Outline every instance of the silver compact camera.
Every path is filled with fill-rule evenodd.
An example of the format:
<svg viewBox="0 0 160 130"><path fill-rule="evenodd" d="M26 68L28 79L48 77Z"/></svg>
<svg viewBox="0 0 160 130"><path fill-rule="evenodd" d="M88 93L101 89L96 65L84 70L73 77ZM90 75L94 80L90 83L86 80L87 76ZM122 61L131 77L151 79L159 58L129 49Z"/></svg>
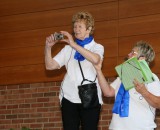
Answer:
<svg viewBox="0 0 160 130"><path fill-rule="evenodd" d="M60 40L64 39L64 35L60 33L55 32L54 35L54 39L56 40Z"/></svg>

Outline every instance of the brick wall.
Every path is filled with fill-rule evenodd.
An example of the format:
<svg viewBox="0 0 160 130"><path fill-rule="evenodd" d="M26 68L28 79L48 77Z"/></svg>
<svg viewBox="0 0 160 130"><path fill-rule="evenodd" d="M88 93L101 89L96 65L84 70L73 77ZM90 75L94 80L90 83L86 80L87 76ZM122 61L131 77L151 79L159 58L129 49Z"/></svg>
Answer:
<svg viewBox="0 0 160 130"><path fill-rule="evenodd" d="M47 83L42 83L24 84L16 85L0 86L0 130L9 130L10 128L14 128L15 130L19 130L24 126L25 126L32 129L33 130L37 129L40 130L63 130L62 126L61 115L59 100L58 96L60 87L60 82L51 82ZM104 104L102 108L99 125L99 130L108 130L108 126L110 122L111 116L111 110L113 105L114 99L112 98L104 98ZM155 130L160 130L160 114L158 110L157 114L156 119L158 126L159 127Z"/></svg>

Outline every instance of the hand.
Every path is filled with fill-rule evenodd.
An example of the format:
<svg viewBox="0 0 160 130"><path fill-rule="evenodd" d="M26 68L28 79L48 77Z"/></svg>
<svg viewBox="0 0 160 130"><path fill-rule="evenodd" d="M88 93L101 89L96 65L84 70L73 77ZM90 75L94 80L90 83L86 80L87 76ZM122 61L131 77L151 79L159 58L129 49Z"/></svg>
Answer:
<svg viewBox="0 0 160 130"><path fill-rule="evenodd" d="M101 70L103 61L102 58L98 64L93 64L93 65L96 70L97 71Z"/></svg>
<svg viewBox="0 0 160 130"><path fill-rule="evenodd" d="M71 34L66 31L60 31L61 33L62 34L68 38L69 39L66 39L60 40L66 42L71 46L73 47L76 43L75 43L73 38Z"/></svg>
<svg viewBox="0 0 160 130"><path fill-rule="evenodd" d="M142 95L146 93L148 91L143 83L141 83L136 79L134 79L133 83L135 86L136 91L140 93Z"/></svg>
<svg viewBox="0 0 160 130"><path fill-rule="evenodd" d="M46 38L46 45L47 47L51 47L56 43L59 41L55 41L54 36L52 33L51 35Z"/></svg>

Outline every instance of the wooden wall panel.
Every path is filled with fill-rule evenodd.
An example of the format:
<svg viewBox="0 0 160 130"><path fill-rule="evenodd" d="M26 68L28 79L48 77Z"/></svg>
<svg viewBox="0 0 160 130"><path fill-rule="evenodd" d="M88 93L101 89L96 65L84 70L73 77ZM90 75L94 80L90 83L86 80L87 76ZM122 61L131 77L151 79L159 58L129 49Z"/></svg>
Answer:
<svg viewBox="0 0 160 130"><path fill-rule="evenodd" d="M45 68L44 64L36 64L36 65L18 66L6 67L0 68L0 83L1 85L8 84L15 84L20 83L18 84L39 82L56 81L62 81L65 72L66 72L64 68L60 70L49 71L45 70ZM116 73L114 68L117 64L117 59L113 57L114 58L105 58L104 62L103 63L103 69L102 71L104 72L105 76L110 77L116 76Z"/></svg>
<svg viewBox="0 0 160 130"><path fill-rule="evenodd" d="M38 64L34 65L18 66L12 66L0 68L0 83L1 85L8 84L17 84L32 83L39 82L56 81L62 81L63 78L65 73L66 72L64 67L60 70L48 71L46 70L44 64ZM103 69L102 71L104 72L105 76L110 77L116 76L116 73L114 68L117 64L117 58L112 57L110 58L105 57L105 59L103 63Z"/></svg>
<svg viewBox="0 0 160 130"><path fill-rule="evenodd" d="M1 46L0 49L14 48L23 47L39 46L43 46L45 44L45 40L47 36L55 32L56 31L66 30L67 31L72 32L72 29L71 24L70 26L66 26L56 27L42 29L18 32L5 33L1 34L0 35ZM106 21L102 22L96 22L95 27L96 27L95 32L95 39L105 39L106 37L108 38L117 37L117 21L113 21L107 22L109 21ZM99 33L100 33L100 35L96 35ZM109 30L111 31L108 31Z"/></svg>
<svg viewBox="0 0 160 130"><path fill-rule="evenodd" d="M160 75L159 68L160 60L160 26L159 28L160 20L160 0L141 0L143 1L135 0L100 0L102 1L94 0L79 0L75 1L71 0L66 1L62 0L57 1L51 0L37 0L33 1L29 0L0 0L0 45L0 85L7 84L14 84L38 82L57 81L62 81L66 69L53 71L46 71L44 65L44 49L46 36L47 36L56 31L64 30L72 32L71 19L73 14L79 11L84 10L91 12L95 19L95 28L94 37L96 41L104 46L105 50L103 65L103 71L105 76L109 77L116 76L115 66L123 62L125 57L130 51L134 43L140 40L144 40L150 42L156 52L156 58L152 67L153 72ZM53 49L53 56L66 44L62 43L58 43Z"/></svg>
<svg viewBox="0 0 160 130"><path fill-rule="evenodd" d="M62 80L64 76L65 69L63 68L60 70L49 71L45 70L45 68L44 64L37 64L39 65L34 65L20 66L16 66L0 68L0 83L1 85L14 84L34 83L39 82L56 81L62 81Z"/></svg>
<svg viewBox="0 0 160 130"><path fill-rule="evenodd" d="M160 33L154 33L154 34L138 35L137 36L123 37L119 38L119 54L117 55L122 56L124 56L130 52L134 44L138 41L139 41L143 40L149 42L152 46L156 53L160 52Z"/></svg>
<svg viewBox="0 0 160 130"><path fill-rule="evenodd" d="M94 35L96 37L94 38L101 39L116 38L118 35L118 25L117 27L118 23L116 20L112 20L114 21L108 21L100 22L96 22L95 26L96 28Z"/></svg>
<svg viewBox="0 0 160 130"><path fill-rule="evenodd" d="M59 27L55 27L42 29L35 30L32 30L16 32L6 33L0 34L0 38L1 44L0 49L7 49L14 48L12 49L20 48L29 47L40 46L44 46L45 44L46 37L50 35L51 34L52 34L57 31L58 32L65 29L67 31L72 32L72 30L71 26L63 26Z"/></svg>
<svg viewBox="0 0 160 130"><path fill-rule="evenodd" d="M45 40L46 36L50 35L49 32L52 30L50 29L46 29L42 30L39 30L39 33L36 30L36 34L35 31L28 32L28 31L21 33L22 32L16 33L18 32L5 35L0 35L0 39L2 43L2 51L0 51L0 59L1 61L0 66L8 66L8 63L10 66L21 65L34 64L43 63L42 60L44 52L44 50ZM99 39L103 39L108 33L108 37L116 37L117 35L117 31L116 22L112 21L113 22L109 22L105 21L107 22L97 22L96 27L97 25L96 31L97 33L101 33L100 37L96 37L95 35L95 40L99 38ZM56 43L59 45L57 45L52 49L54 49L53 54L55 54L66 44L62 43ZM109 34L107 30L111 30ZM48 33L48 35L44 33L42 32L44 32ZM33 36L35 36L36 35L35 39ZM8 57L6 60L6 56ZM39 34L39 38L38 35L38 33ZM31 58L34 57L36 58Z"/></svg>
<svg viewBox="0 0 160 130"><path fill-rule="evenodd" d="M103 62L102 70L105 76L108 77L115 77L117 75L115 69L116 64L117 66L117 57L110 57L112 58L108 57L109 58L105 57L105 60Z"/></svg>
<svg viewBox="0 0 160 130"><path fill-rule="evenodd" d="M44 46L41 46L39 47L22 48L13 49L1 50L0 53L0 67L13 66L23 65L34 64L41 64L43 63L44 55Z"/></svg>
<svg viewBox="0 0 160 130"><path fill-rule="evenodd" d="M102 21L106 20L117 19L118 17L117 7L117 3L113 2L109 3L105 3L101 4L91 5L80 7L76 7L64 9L55 10L40 12L23 14L15 15L0 17L0 22L1 28L0 33L16 31L33 30L37 29L46 28L57 26L71 25L71 23L72 15L81 10L87 10L92 13L95 18L95 21ZM108 15L104 15L104 12L107 12Z"/></svg>
<svg viewBox="0 0 160 130"><path fill-rule="evenodd" d="M158 0L120 0L119 3L119 18L124 18L131 17L142 16L146 15L159 14L160 12L160 1Z"/></svg>
<svg viewBox="0 0 160 130"><path fill-rule="evenodd" d="M152 71L157 74L160 74L160 53L156 53L156 55L153 65L151 67ZM159 76L159 78L160 78L160 77Z"/></svg>
<svg viewBox="0 0 160 130"><path fill-rule="evenodd" d="M105 51L103 62L103 65L102 70L105 76L110 77L116 76L115 66L117 65L118 48L118 40L117 38L113 38L113 39L102 40L98 40L102 42L99 43L102 43L104 47Z"/></svg>
<svg viewBox="0 0 160 130"><path fill-rule="evenodd" d="M37 46L39 47L21 48L14 49L13 48L13 52L11 51L12 49L4 50L3 49L0 53L0 60L3 62L0 62L0 71L1 75L0 82L1 80L3 84L6 83L4 84L16 83L18 79L20 83L25 83L31 81L31 82L35 82L35 80L39 80L36 82L39 82L44 78L43 80L51 80L51 81L55 79L60 80L64 74L65 73L64 68L61 72L57 70L58 71L49 71L45 70L44 63L44 46ZM106 52L104 56L104 64L105 68L102 70L104 70L104 74L109 77L115 75L115 71L114 68L117 63L114 57L115 57L119 54L117 53L118 47L118 39L109 39L107 40L101 40L98 42L103 43L103 44L106 51L104 52ZM59 45L56 46L52 49L54 49L53 54L54 55L61 49L64 44L58 43ZM49 75L54 76L51 78L44 74L44 72L49 73ZM59 72L61 73L61 76L57 75ZM37 77L37 75L38 73L38 76L42 76L41 77ZM42 71L42 74L40 74L40 71ZM113 50L114 47L114 52ZM9 80L6 79L8 78ZM7 60L6 58L7 56ZM9 78L8 76L9 74Z"/></svg>
<svg viewBox="0 0 160 130"><path fill-rule="evenodd" d="M99 39L101 40L96 40L96 41L104 46L105 53L104 54L105 59L107 57L111 57L109 58L113 57L117 57L118 55L118 38L112 38L110 39L101 39L103 40Z"/></svg>
<svg viewBox="0 0 160 130"><path fill-rule="evenodd" d="M124 62L126 57L126 55L124 56L119 56L117 59L117 63L118 65Z"/></svg>
<svg viewBox="0 0 160 130"><path fill-rule="evenodd" d="M157 25L160 25L160 14L155 14L157 15L151 15L147 16L137 17L125 19L120 19L119 22L119 34L120 38L122 36L139 35L143 34L156 33L160 32L160 26Z"/></svg>
<svg viewBox="0 0 160 130"><path fill-rule="evenodd" d="M107 2L118 1L116 0L100 0L102 1L96 0L76 0L76 3L75 0L44 0L25 0L0 0L0 16L9 15L18 14L27 13L44 11L49 10L54 10L59 9L72 7L77 6L83 6L91 4L105 3Z"/></svg>
<svg viewBox="0 0 160 130"><path fill-rule="evenodd" d="M44 46L37 46L39 47L35 46L37 47L20 48L14 49L1 50L0 53L0 67L15 66L27 65L40 64L44 64ZM56 45L51 49L53 50L52 53L53 56L59 52L66 44L62 43L57 43L57 45Z"/></svg>

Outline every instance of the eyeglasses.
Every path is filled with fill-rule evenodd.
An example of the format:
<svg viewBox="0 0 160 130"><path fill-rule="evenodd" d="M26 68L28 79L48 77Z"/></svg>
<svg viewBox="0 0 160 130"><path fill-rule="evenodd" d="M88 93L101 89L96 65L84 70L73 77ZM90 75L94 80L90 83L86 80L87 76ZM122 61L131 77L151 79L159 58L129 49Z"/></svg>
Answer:
<svg viewBox="0 0 160 130"><path fill-rule="evenodd" d="M133 55L135 54L138 55L138 52L137 52L133 50L129 53Z"/></svg>

